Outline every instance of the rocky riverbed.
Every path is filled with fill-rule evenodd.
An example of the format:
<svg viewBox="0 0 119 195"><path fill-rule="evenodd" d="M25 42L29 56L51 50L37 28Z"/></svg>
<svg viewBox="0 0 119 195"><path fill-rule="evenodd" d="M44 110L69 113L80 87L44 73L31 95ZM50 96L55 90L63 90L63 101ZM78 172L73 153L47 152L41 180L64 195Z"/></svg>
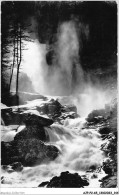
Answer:
<svg viewBox="0 0 119 195"><path fill-rule="evenodd" d="M56 98L42 96L38 99L30 100L22 105L8 107L2 104L1 115L2 120L1 135L1 158L2 172L1 181L2 187L49 187L61 187L72 187L76 188L85 187L97 187L106 188L117 187L117 100L115 99L112 101L102 109L93 111L85 118L81 118L77 112L76 106L72 104L63 104L61 98L55 97Z"/></svg>

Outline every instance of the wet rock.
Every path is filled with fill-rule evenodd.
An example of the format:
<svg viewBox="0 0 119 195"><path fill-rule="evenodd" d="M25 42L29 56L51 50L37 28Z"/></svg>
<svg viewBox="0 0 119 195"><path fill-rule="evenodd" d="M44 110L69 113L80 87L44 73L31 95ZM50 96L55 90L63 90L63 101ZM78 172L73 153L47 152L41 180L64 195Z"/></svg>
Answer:
<svg viewBox="0 0 119 195"><path fill-rule="evenodd" d="M41 126L36 124L37 125L27 125L26 128L23 129L23 130L16 134L16 137L15 135L14 140L22 140L36 138L41 140L42 141L49 141L49 137L44 128L44 127Z"/></svg>
<svg viewBox="0 0 119 195"><path fill-rule="evenodd" d="M97 171L98 168L97 165L93 164L95 165L91 165L86 172L88 172L92 173L96 171Z"/></svg>
<svg viewBox="0 0 119 195"><path fill-rule="evenodd" d="M77 109L75 105L70 105L72 104L68 105L64 105L61 110L63 112L73 112L77 113Z"/></svg>
<svg viewBox="0 0 119 195"><path fill-rule="evenodd" d="M109 134L111 132L111 128L108 126L104 126L99 128L99 133L102 134Z"/></svg>
<svg viewBox="0 0 119 195"><path fill-rule="evenodd" d="M116 132L114 133L110 133L104 143L104 144L101 145L101 149L104 151L105 155L106 155L112 159L113 161L116 156L114 155L117 155L117 133Z"/></svg>
<svg viewBox="0 0 119 195"><path fill-rule="evenodd" d="M86 119L88 122L98 123L103 121L103 120L107 118L106 112L105 109L101 109L99 110L94 110L90 113Z"/></svg>
<svg viewBox="0 0 119 195"><path fill-rule="evenodd" d="M109 174L104 178L102 180L101 187L105 188L109 188L113 187L112 188L117 186L117 134L118 133L115 132L111 133L107 136L104 144L102 144L102 149L105 154L108 157L103 161L102 168L106 174Z"/></svg>
<svg viewBox="0 0 119 195"><path fill-rule="evenodd" d="M110 175L114 175L114 172L117 172L117 159L112 159L108 157L109 158L106 158L103 162L102 167L106 174Z"/></svg>
<svg viewBox="0 0 119 195"><path fill-rule="evenodd" d="M4 165L3 164L2 169L8 172L9 173L15 172L13 171L19 172L23 170L23 165L19 162L15 162L15 163L8 165Z"/></svg>
<svg viewBox="0 0 119 195"><path fill-rule="evenodd" d="M44 182L43 182L37 187L44 187L50 182L48 181Z"/></svg>
<svg viewBox="0 0 119 195"><path fill-rule="evenodd" d="M60 103L59 104L58 100L51 99L48 105L48 110L49 114L54 114L60 112L61 107L62 107Z"/></svg>
<svg viewBox="0 0 119 195"><path fill-rule="evenodd" d="M40 116L30 113L25 113L21 114L23 115L23 121L27 127L27 124L29 126L34 125L45 126L49 126L53 124L53 120L51 119Z"/></svg>
<svg viewBox="0 0 119 195"><path fill-rule="evenodd" d="M16 162L12 164L11 165L12 169L17 172L19 172L23 170L23 166L20 162Z"/></svg>
<svg viewBox="0 0 119 195"><path fill-rule="evenodd" d="M16 144L14 141L8 142L3 142L2 140L1 145L1 165L8 165L14 162L19 161L18 153L17 149Z"/></svg>
<svg viewBox="0 0 119 195"><path fill-rule="evenodd" d="M5 125L20 125L21 124L22 126L23 122L23 116L20 115L19 111L15 111L15 113L12 108L7 108L5 109L1 109L1 116L3 120Z"/></svg>
<svg viewBox="0 0 119 195"><path fill-rule="evenodd" d="M19 154L21 161L24 164L22 165L30 166L35 164L39 164L44 161L48 161L53 160L57 157L59 153L58 149L54 146L50 145L46 145L42 142L41 141L34 138L35 139L27 139L22 141L22 140L17 143L17 146Z"/></svg>
<svg viewBox="0 0 119 195"><path fill-rule="evenodd" d="M27 113L25 113L23 114L25 118L23 120L25 124L26 127L23 130L16 134L16 137L15 135L14 140L22 140L26 139L35 138L39 139L43 141L49 141L49 137L47 133L44 128L44 126L48 126L52 124L53 124L53 120L48 118L43 117L35 115L36 114Z"/></svg>
<svg viewBox="0 0 119 195"><path fill-rule="evenodd" d="M16 137L13 137L15 140L22 139L37 138L43 141L49 141L49 139L48 135L45 131L43 126L48 126L52 125L54 121L53 120L48 118L49 117L45 117L39 116L30 112L28 113L22 113L16 114L11 111L10 111L12 114L10 114L11 121L7 120L9 121L6 122L14 124L14 122L17 123L25 124L26 128L25 128L20 132L16 134L17 133L13 133L17 135L16 136L14 135ZM13 113L17 119L16 120L13 116L13 120L12 118ZM8 134L13 134L12 132ZM10 141L12 141L11 139Z"/></svg>
<svg viewBox="0 0 119 195"><path fill-rule="evenodd" d="M41 141L35 138L31 138L33 139L29 139L19 140L13 141L9 143L5 142L2 142L1 149L2 149L1 156L1 164L4 165L8 165L13 163L17 161L17 162L21 162L23 165L24 166L30 166L38 164L45 161L46 162L53 160L58 156L59 152L59 151L55 146L51 145L46 145Z"/></svg>
<svg viewBox="0 0 119 195"><path fill-rule="evenodd" d="M60 111L62 107L62 106L58 101L58 100L51 99L51 100L46 102L39 106L36 106L36 109L40 112L38 113L49 115L53 117L57 112L57 114L61 112Z"/></svg>
<svg viewBox="0 0 119 195"><path fill-rule="evenodd" d="M25 124L25 125L29 124L27 125L32 125L37 124L43 126L48 126L52 124L53 124L53 120L45 117L43 117L38 114L38 115L33 113L33 112L30 111L32 110L27 110L27 113L24 113L26 112L20 110L19 108L14 110L13 108L9 108L5 109L1 109L1 113L2 119L3 120L5 125L21 125Z"/></svg>
<svg viewBox="0 0 119 195"><path fill-rule="evenodd" d="M107 157L103 162L102 167L102 168L106 174L109 174L101 180L101 187L106 188L112 188L117 186L117 100L116 98L112 100L109 106L111 107L109 108L108 106L108 111L110 111L109 117L107 119L108 125L106 124L101 128L99 128L99 132L103 135L105 134L105 136L103 136L104 143L101 146L101 148L104 153Z"/></svg>
<svg viewBox="0 0 119 195"><path fill-rule="evenodd" d="M77 118L77 114L74 112L69 112L67 113L62 113L62 115L60 117L61 120L64 120L68 118L73 119Z"/></svg>
<svg viewBox="0 0 119 195"><path fill-rule="evenodd" d="M50 99L52 100L43 101L43 103L37 101L32 103L33 102L31 102L26 105L19 106L17 107L5 108L1 110L2 121L3 121L5 125L24 125L25 123L26 127L28 125L37 125L35 124L42 126L50 126L54 121L60 123L61 123L61 121L66 119L67 118L76 118L80 116L77 114L77 110L76 106L71 104L69 105L63 105L63 106L57 101L59 100ZM48 117L41 116L44 115Z"/></svg>
<svg viewBox="0 0 119 195"><path fill-rule="evenodd" d="M98 165L91 165L89 168L90 171L92 171L96 170L97 166Z"/></svg>
<svg viewBox="0 0 119 195"><path fill-rule="evenodd" d="M102 182L100 186L102 188L116 188L117 186L117 175L109 176L109 175L100 180L100 182Z"/></svg>
<svg viewBox="0 0 119 195"><path fill-rule="evenodd" d="M41 113L41 111L46 114L54 120L60 123L62 119L63 120L67 118L75 118L80 116L77 113L77 109L75 105L64 105L62 106L58 101L58 100L51 99L48 103L45 103L41 106L38 108L37 106L37 110Z"/></svg>
<svg viewBox="0 0 119 195"><path fill-rule="evenodd" d="M88 186L89 184L87 180L88 179L82 179L80 175L77 174L79 173L76 173L72 174L67 171L68 172L62 172L58 178L57 176L52 178L47 185L47 188L83 188L84 186ZM44 182L40 184L39 187L43 186L43 184Z"/></svg>
<svg viewBox="0 0 119 195"><path fill-rule="evenodd" d="M104 109L97 110L93 110L88 116L86 120L90 123L96 124L101 122L104 123L107 121L109 124L110 129L111 127L111 131L116 131L117 129L117 100L116 98L114 99L108 104L106 104Z"/></svg>
<svg viewBox="0 0 119 195"><path fill-rule="evenodd" d="M108 165L110 164L103 163L103 170L104 170L106 174L111 175L113 175L113 170L112 166Z"/></svg>

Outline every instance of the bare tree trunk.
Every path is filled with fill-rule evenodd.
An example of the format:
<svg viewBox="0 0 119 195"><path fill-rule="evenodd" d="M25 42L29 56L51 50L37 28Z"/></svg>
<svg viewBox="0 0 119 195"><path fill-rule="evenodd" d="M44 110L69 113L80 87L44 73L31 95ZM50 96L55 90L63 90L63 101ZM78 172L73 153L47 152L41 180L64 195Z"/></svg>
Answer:
<svg viewBox="0 0 119 195"><path fill-rule="evenodd" d="M17 56L16 54L17 60L17 69L16 82L16 95L18 95L18 73L19 75L18 70L19 72L18 68L19 58L18 60L19 56L19 26L16 28L18 28L17 31Z"/></svg>
<svg viewBox="0 0 119 195"><path fill-rule="evenodd" d="M14 46L13 53L13 62L11 67L10 80L9 87L9 91L10 93L10 89L13 76L13 72L15 63L15 42L16 34L14 38L14 43L13 48Z"/></svg>
<svg viewBox="0 0 119 195"><path fill-rule="evenodd" d="M22 56L21 53L21 27L18 28L20 28L19 32L19 36L18 34L19 38L18 40L17 38L17 50L18 48L17 53L18 54L17 57L17 72L16 85L16 94L18 97L18 93L19 81L19 72L21 61ZM20 56L18 56L18 55L19 55Z"/></svg>

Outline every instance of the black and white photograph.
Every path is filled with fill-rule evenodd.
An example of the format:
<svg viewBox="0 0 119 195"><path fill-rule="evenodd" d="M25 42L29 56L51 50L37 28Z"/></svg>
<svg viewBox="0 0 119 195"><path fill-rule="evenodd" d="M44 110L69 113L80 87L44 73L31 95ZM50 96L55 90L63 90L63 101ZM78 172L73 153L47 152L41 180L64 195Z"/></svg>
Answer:
<svg viewBox="0 0 119 195"><path fill-rule="evenodd" d="M1 190L19 189L23 188L36 190L41 194L42 190L49 188L59 188L56 192L59 193L61 188L78 188L78 194L82 188L85 194L89 189L94 189L96 195L96 189L104 190L109 189L114 189L117 195L118 181L118 150L117 143L118 139L117 126L117 105L118 99L117 95L118 91L117 82L118 75L117 68L117 13L118 5L116 1L1 1Z"/></svg>

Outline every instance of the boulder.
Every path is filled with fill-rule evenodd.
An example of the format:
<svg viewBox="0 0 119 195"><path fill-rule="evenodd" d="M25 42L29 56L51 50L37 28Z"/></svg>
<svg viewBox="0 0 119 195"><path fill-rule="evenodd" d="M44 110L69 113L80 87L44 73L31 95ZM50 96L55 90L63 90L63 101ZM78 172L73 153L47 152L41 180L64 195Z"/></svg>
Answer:
<svg viewBox="0 0 119 195"><path fill-rule="evenodd" d="M94 110L90 113L86 119L88 122L97 123L102 122L105 118L106 120L107 116L105 110L106 109L102 109L98 110Z"/></svg>
<svg viewBox="0 0 119 195"><path fill-rule="evenodd" d="M3 120L5 125L22 125L23 123L23 117L24 116L20 115L19 111L15 111L11 108L7 108L5 109L1 109L1 114L2 120Z"/></svg>
<svg viewBox="0 0 119 195"><path fill-rule="evenodd" d="M19 162L14 162L16 163L12 163L11 166L14 171L19 172L23 170L23 165Z"/></svg>
<svg viewBox="0 0 119 195"><path fill-rule="evenodd" d="M31 112L29 113L24 113L20 114L24 116L22 116L23 118L23 122L24 122L26 126L30 126L33 125L31 126L38 124L36 125L43 126L49 126L53 124L53 120L47 117L44 117L33 114Z"/></svg>
<svg viewBox="0 0 119 195"><path fill-rule="evenodd" d="M36 125L29 125L21 131L15 135L14 140L18 140L16 141L21 140L30 139L35 138L42 141L49 141L49 136L45 130L44 127Z"/></svg>
<svg viewBox="0 0 119 195"><path fill-rule="evenodd" d="M4 165L3 164L2 169L8 172L8 173L15 172L13 171L19 172L23 170L23 166L20 162L17 162L13 163L9 165Z"/></svg>
<svg viewBox="0 0 119 195"><path fill-rule="evenodd" d="M56 113L59 113L62 107L62 106L57 100L51 99L51 100L44 103L41 104L43 105L37 106L36 105L36 109L40 112L39 113L50 115L53 117Z"/></svg>
<svg viewBox="0 0 119 195"><path fill-rule="evenodd" d="M37 100L36 102L31 102L25 105L20 106L8 107L1 110L2 122L2 124L7 125L24 125L25 123L26 127L28 125L33 125L48 126L52 124L53 124L54 121L59 122L60 124L61 120L65 120L67 118L76 118L80 116L77 114L77 110L76 106L71 104L69 105L64 105L62 106L58 101L58 100L51 99L49 100L43 101L42 103ZM46 116L43 116L44 115Z"/></svg>
<svg viewBox="0 0 119 195"><path fill-rule="evenodd" d="M17 148L18 150L19 156L23 165L27 166L31 166L35 164L39 164L45 161L47 162L48 161L53 160L58 156L59 152L59 151L55 146L51 145L45 145L44 143L37 139L33 138L34 139L19 140L17 144Z"/></svg>
<svg viewBox="0 0 119 195"><path fill-rule="evenodd" d="M51 99L49 103L48 104L48 110L49 114L53 114L54 115L56 113L60 112L60 111L62 107L60 103L59 104L58 100Z"/></svg>
<svg viewBox="0 0 119 195"><path fill-rule="evenodd" d="M106 174L110 175L114 175L114 172L117 172L117 165L116 161L118 160L114 159L112 161L112 159L108 157L109 158L107 158L103 161L102 168Z"/></svg>
<svg viewBox="0 0 119 195"><path fill-rule="evenodd" d="M101 145L101 149L103 150L106 155L112 159L113 159L117 156L114 155L117 155L117 133L110 133L108 136L106 141Z"/></svg>
<svg viewBox="0 0 119 195"><path fill-rule="evenodd" d="M69 104L71 105L65 105L63 106L61 111L64 112L73 112L77 113L77 109L75 105Z"/></svg>
<svg viewBox="0 0 119 195"><path fill-rule="evenodd" d="M112 176L109 176L109 175L100 180L101 184L100 187L103 188L116 188L117 186L117 182L118 184L117 179L117 174L116 174Z"/></svg>
<svg viewBox="0 0 119 195"><path fill-rule="evenodd" d="M13 163L17 161L17 162L21 162L23 165L24 166L30 166L34 165L39 164L45 161L45 162L53 160L58 156L59 152L59 151L55 146L51 145L45 144L41 141L35 138L30 138L32 139L27 139L21 140L23 139L16 140L8 143L6 142L2 142L1 147L1 164L4 165L8 165Z"/></svg>
<svg viewBox="0 0 119 195"><path fill-rule="evenodd" d="M113 171L114 173L113 168L112 163L113 165L113 163L111 159L109 158L108 158L104 160L103 163L102 167L106 174L111 175L113 175Z"/></svg>
<svg viewBox="0 0 119 195"><path fill-rule="evenodd" d="M37 187L44 187L50 182L48 181L44 182L43 182Z"/></svg>
<svg viewBox="0 0 119 195"><path fill-rule="evenodd" d="M2 140L1 145L1 165L8 165L13 163L17 161L19 161L18 153L16 145L16 142L13 141L9 142L3 142Z"/></svg>
<svg viewBox="0 0 119 195"><path fill-rule="evenodd" d="M83 188L84 186L88 186L89 184L87 180L88 179L82 179L80 175L77 174L79 173L76 173L72 174L67 171L68 172L62 172L59 177L56 176L52 178L49 182L45 182L41 183L38 187L42 187L47 185L47 188Z"/></svg>
<svg viewBox="0 0 119 195"><path fill-rule="evenodd" d="M99 128L99 133L102 134L109 134L111 132L111 128L110 128L108 124L108 126L106 125Z"/></svg>
<svg viewBox="0 0 119 195"><path fill-rule="evenodd" d="M47 117L45 117L35 114L32 112L28 110L27 109L27 113L24 112L18 109L17 110L12 108L8 108L6 109L1 109L1 114L2 120L3 120L5 125L21 125L25 124L25 125L29 124L27 125L32 125L37 124L41 126L48 126L52 124L53 124L53 120Z"/></svg>
<svg viewBox="0 0 119 195"><path fill-rule="evenodd" d="M64 105L62 106L58 101L58 100L51 99L49 102L44 103L39 107L35 108L39 111L40 114L44 114L43 113L47 115L54 120L60 123L60 121L65 119L68 118L75 118L80 116L77 114L77 110L76 106L71 104L72 105Z"/></svg>

